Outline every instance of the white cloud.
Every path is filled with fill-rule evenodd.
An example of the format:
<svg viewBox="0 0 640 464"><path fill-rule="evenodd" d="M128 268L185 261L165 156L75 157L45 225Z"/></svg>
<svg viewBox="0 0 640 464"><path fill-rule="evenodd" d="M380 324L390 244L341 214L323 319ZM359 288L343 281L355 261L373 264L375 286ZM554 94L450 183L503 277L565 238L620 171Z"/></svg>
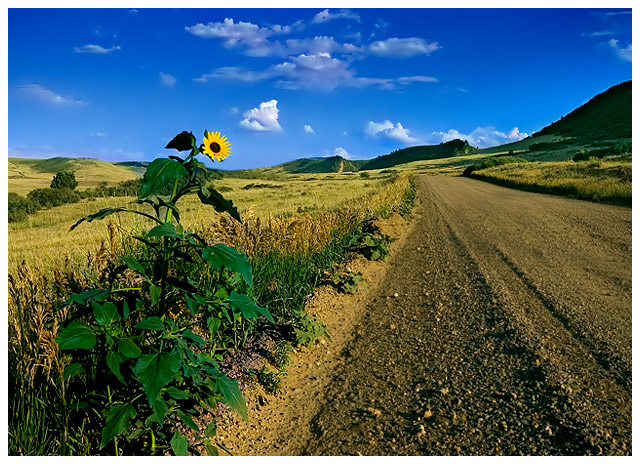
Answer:
<svg viewBox="0 0 640 464"><path fill-rule="evenodd" d="M310 134L315 134L315 132L311 126L305 124L304 127L304 132Z"/></svg>
<svg viewBox="0 0 640 464"><path fill-rule="evenodd" d="M465 140L474 146L481 148L485 148L518 141L524 139L530 135L522 131L521 133L517 126L513 128L507 133L497 130L493 127L477 127L475 130L468 134L461 133L454 128L446 132L439 131L433 132L429 142L434 143L438 143L447 142L456 139Z"/></svg>
<svg viewBox="0 0 640 464"><path fill-rule="evenodd" d="M416 143L420 140L411 136L409 130L403 127L399 121L395 126L390 120L386 120L379 123L370 120L366 125L364 130L366 135L373 137L381 136L407 144Z"/></svg>
<svg viewBox="0 0 640 464"><path fill-rule="evenodd" d="M291 89L304 89L322 91L331 91L341 87L363 88L370 87L377 87L383 89L394 89L418 82L438 82L435 78L428 76L410 76L395 78L380 78L358 77L348 61L332 57L329 53L322 52L313 54L303 54L291 57L286 61L268 68L262 71L253 71L238 67L223 67L192 80L199 82L206 82L212 79L220 79L247 82L255 82L267 79L274 79L280 87Z"/></svg>
<svg viewBox="0 0 640 464"><path fill-rule="evenodd" d="M170 74L162 72L160 72L159 75L161 80L163 84L164 85L168 87L173 87L177 82L177 78Z"/></svg>
<svg viewBox="0 0 640 464"><path fill-rule="evenodd" d="M262 132L275 132L283 130L278 121L279 114L279 110L277 106L277 101L276 99L261 103L258 107L247 111L243 114L244 118L239 124L243 128L253 131Z"/></svg>
<svg viewBox="0 0 640 464"><path fill-rule="evenodd" d="M343 158L348 159L352 159L352 155L347 152L347 150L342 147L338 147L334 149L333 153L334 154L330 156L340 156Z"/></svg>
<svg viewBox="0 0 640 464"><path fill-rule="evenodd" d="M239 113L239 109L236 107L232 107L228 110L233 114L237 114Z"/></svg>
<svg viewBox="0 0 640 464"><path fill-rule="evenodd" d="M67 96L63 96L44 87L38 84L30 84L19 87L18 92L19 95L33 98L47 103L64 106L82 106L87 104L87 101L80 100Z"/></svg>
<svg viewBox="0 0 640 464"><path fill-rule="evenodd" d="M121 47L115 45L107 49L97 45L88 44L81 47L74 47L75 54L76 53L102 54L107 54L117 50L121 50Z"/></svg>
<svg viewBox="0 0 640 464"><path fill-rule="evenodd" d="M91 132L89 135L93 137L107 138L107 135L101 132Z"/></svg>
<svg viewBox="0 0 640 464"><path fill-rule="evenodd" d="M607 43L621 59L631 62L632 60L632 45L631 43L625 48L620 47L618 39L610 39Z"/></svg>
<svg viewBox="0 0 640 464"><path fill-rule="evenodd" d="M424 39L412 37L413 38L391 38L384 40L374 42L367 47L367 52L380 57L401 58L406 58L421 55L428 55L438 49L443 48L436 42L428 42Z"/></svg>
<svg viewBox="0 0 640 464"><path fill-rule="evenodd" d="M360 21L360 17L358 13L347 9L341 9L334 13L330 12L329 9L326 9L316 14L312 20L312 23L318 24L337 19L346 19L351 20Z"/></svg>
<svg viewBox="0 0 640 464"><path fill-rule="evenodd" d="M277 42L271 42L267 39L272 35L289 34L292 30L292 26L286 26L274 25L267 27L261 27L255 24L239 21L236 24L232 18L225 18L223 22L210 22L206 24L199 23L193 26L184 27L186 31L201 38L217 38L224 39L223 46L229 49L240 48L244 48L244 53L250 56L267 56L276 54L281 45Z"/></svg>

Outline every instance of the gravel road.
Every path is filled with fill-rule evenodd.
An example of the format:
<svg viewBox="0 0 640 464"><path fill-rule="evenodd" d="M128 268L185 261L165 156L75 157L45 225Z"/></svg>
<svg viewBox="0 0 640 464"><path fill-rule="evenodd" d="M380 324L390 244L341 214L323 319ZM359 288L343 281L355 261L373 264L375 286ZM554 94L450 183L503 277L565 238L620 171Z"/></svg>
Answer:
<svg viewBox="0 0 640 464"><path fill-rule="evenodd" d="M631 307L631 209L518 191L462 177L420 177L417 181L421 201L416 213L416 223L404 247L392 258L385 280L373 294L354 338L344 349L312 419L307 442L299 448L281 450L283 454L326 455L631 455L632 392L631 383L632 350Z"/></svg>

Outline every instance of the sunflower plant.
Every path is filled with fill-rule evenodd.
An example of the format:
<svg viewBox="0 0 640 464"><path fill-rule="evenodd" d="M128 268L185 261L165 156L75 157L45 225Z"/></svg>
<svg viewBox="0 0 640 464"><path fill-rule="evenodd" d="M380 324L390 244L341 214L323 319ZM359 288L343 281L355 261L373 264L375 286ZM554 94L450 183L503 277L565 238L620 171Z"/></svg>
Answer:
<svg viewBox="0 0 640 464"><path fill-rule="evenodd" d="M201 452L204 447L208 454L217 454L214 422L202 430L197 421L199 415L221 403L227 404L248 422L247 409L236 380L228 377L221 371L215 341L217 334L236 328L236 324L255 323L261 318L274 321L268 310L257 305L242 289L250 289L252 284L251 265L246 256L222 243L211 245L196 233L181 226L178 200L189 193L196 193L202 202L240 221L240 216L234 204L206 185L206 168L196 157L202 153L218 163L230 154L230 142L218 132L205 132L203 142L198 146L192 133L183 131L165 146L188 155L154 159L147 167L136 204L150 206L154 214L130 207L107 208L79 220L70 230L82 223L102 219L116 213L127 212L140 215L152 221L153 227L134 237L139 243L142 251L133 256L124 256L113 274L122 278L113 278L109 288L94 288L71 296L64 304L69 312L68 323L56 340L68 363L61 381L69 409L69 417L85 424L102 424L96 438L100 452L120 454L137 452L141 449L153 454L171 449L176 455ZM190 444L182 431L192 428Z"/></svg>

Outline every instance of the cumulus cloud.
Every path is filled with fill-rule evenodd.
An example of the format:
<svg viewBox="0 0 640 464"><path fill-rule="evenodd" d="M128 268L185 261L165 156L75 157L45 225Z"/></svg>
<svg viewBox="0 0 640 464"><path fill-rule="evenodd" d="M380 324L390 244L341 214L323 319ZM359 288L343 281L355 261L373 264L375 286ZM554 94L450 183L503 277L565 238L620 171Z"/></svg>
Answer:
<svg viewBox="0 0 640 464"><path fill-rule="evenodd" d="M75 54L76 53L102 54L107 54L117 50L121 50L121 47L115 45L110 48L104 48L98 45L87 44L81 47L74 47Z"/></svg>
<svg viewBox="0 0 640 464"><path fill-rule="evenodd" d="M397 58L407 58L422 55L428 55L438 49L443 48L436 42L429 42L424 39L412 37L413 38L390 38L385 40L373 42L368 46L366 51L371 54L382 57Z"/></svg>
<svg viewBox="0 0 640 464"><path fill-rule="evenodd" d="M322 11L316 14L312 20L312 23L318 24L338 19L344 19L351 20L360 21L360 17L358 13L347 9L342 9L335 12L330 12L329 8Z"/></svg>
<svg viewBox="0 0 640 464"><path fill-rule="evenodd" d="M390 120L386 120L379 123L370 120L365 126L365 134L372 137L376 137L380 136L407 144L416 143L420 140L410 135L410 131L402 126L403 125L399 122L394 125Z"/></svg>
<svg viewBox="0 0 640 464"><path fill-rule="evenodd" d="M229 49L240 48L244 49L244 53L250 56L268 56L276 53L276 49L280 46L279 43L269 41L268 38L274 35L287 34L293 30L291 26L274 25L267 27L261 27L255 24L240 21L236 23L232 18L225 18L223 22L210 22L206 24L199 23L193 26L184 27L186 31L201 38L218 38L223 39L223 46Z"/></svg>
<svg viewBox="0 0 640 464"><path fill-rule="evenodd" d="M162 72L159 73L159 74L161 81L165 86L169 87L173 87L177 82L177 78L170 74Z"/></svg>
<svg viewBox="0 0 640 464"><path fill-rule="evenodd" d="M432 143L438 143L447 142L456 139L466 140L471 145L481 148L485 148L518 141L528 137L529 133L521 132L516 126L507 133L497 130L493 127L477 127L475 130L468 134L461 133L454 128L446 132L438 131L432 133L431 140Z"/></svg>
<svg viewBox="0 0 640 464"><path fill-rule="evenodd" d="M304 127L304 132L308 134L315 134L315 132L311 126L305 124Z"/></svg>
<svg viewBox="0 0 640 464"><path fill-rule="evenodd" d="M610 39L607 43L611 49L613 49L617 56L626 61L632 62L632 46L631 42L627 47L621 47L620 42L616 39Z"/></svg>
<svg viewBox="0 0 640 464"><path fill-rule="evenodd" d="M240 121L239 125L244 128L252 131L261 132L277 132L283 130L278 121L279 113L276 99L265 102L260 103L259 107L246 111L243 115L244 119Z"/></svg>
<svg viewBox="0 0 640 464"><path fill-rule="evenodd" d="M63 96L38 84L30 84L19 87L18 92L19 95L36 99L51 104L63 106L82 106L87 104L88 102L68 96Z"/></svg>
<svg viewBox="0 0 640 464"><path fill-rule="evenodd" d="M347 159L351 159L351 155L347 152L347 150L342 147L338 147L334 149L332 157L333 156L340 156L343 158Z"/></svg>

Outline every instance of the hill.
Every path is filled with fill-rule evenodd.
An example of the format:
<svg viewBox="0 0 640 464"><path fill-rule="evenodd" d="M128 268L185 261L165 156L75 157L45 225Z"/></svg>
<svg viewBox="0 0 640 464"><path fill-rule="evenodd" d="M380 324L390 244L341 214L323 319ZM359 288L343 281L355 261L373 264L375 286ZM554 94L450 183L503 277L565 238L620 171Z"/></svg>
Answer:
<svg viewBox="0 0 640 464"><path fill-rule="evenodd" d="M34 189L49 187L54 175L58 172L65 171L70 171L74 173L78 182L78 189L94 188L105 182L109 185L114 185L123 181L139 178L141 176L129 167L115 163L103 161L91 158L77 158L55 157L57 158L44 159L8 158L8 191L24 195Z"/></svg>
<svg viewBox="0 0 640 464"><path fill-rule="evenodd" d="M366 160L348 160L340 156L334 156L326 158L301 158L270 167L230 171L219 171L224 177L247 178L262 178L287 174L318 173L329 173L352 172L358 171L361 166L367 162Z"/></svg>
<svg viewBox="0 0 640 464"><path fill-rule="evenodd" d="M442 158L446 158L474 153L477 149L473 147L467 142L459 139L457 139L437 145L428 145L411 147L398 150L387 155L383 155L367 162L359 169L364 170L368 170L388 168L401 164L422 160L429 160Z"/></svg>
<svg viewBox="0 0 640 464"><path fill-rule="evenodd" d="M567 115L536 133L532 137L536 137L549 134L586 140L611 140L632 137L632 81L626 81L608 89L604 92L595 96L585 104L576 109Z"/></svg>

